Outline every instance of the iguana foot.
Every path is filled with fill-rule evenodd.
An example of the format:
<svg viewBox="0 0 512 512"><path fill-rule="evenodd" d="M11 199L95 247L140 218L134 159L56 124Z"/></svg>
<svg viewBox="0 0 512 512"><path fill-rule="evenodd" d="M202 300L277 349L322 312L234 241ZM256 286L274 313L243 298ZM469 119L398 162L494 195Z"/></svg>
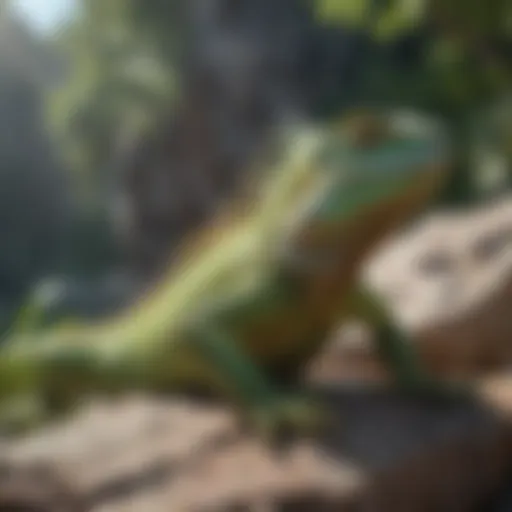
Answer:
<svg viewBox="0 0 512 512"><path fill-rule="evenodd" d="M321 431L327 426L329 418L326 410L320 405L303 397L293 397L285 396L264 404L253 408L250 414L251 425L263 439L272 443L290 437L297 435L315 435Z"/></svg>

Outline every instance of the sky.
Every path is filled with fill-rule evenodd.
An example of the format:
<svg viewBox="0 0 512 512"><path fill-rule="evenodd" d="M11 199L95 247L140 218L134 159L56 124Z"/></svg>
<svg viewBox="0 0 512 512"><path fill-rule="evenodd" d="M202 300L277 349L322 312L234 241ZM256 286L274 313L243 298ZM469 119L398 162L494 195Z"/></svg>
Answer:
<svg viewBox="0 0 512 512"><path fill-rule="evenodd" d="M13 0L14 8L26 21L30 25L39 32L48 33L58 28L60 22L66 19L73 11L76 8L77 0Z"/></svg>

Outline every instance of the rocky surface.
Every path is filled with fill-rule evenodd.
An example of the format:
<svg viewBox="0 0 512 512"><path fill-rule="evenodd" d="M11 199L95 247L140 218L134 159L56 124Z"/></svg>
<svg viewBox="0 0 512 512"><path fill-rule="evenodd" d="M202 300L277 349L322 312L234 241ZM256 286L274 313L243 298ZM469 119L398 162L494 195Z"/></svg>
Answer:
<svg viewBox="0 0 512 512"><path fill-rule="evenodd" d="M318 440L295 442L280 450L268 448L239 429L233 416L226 410L175 401L168 403L134 397L109 405L98 403L72 419L4 448L3 457L8 463L0 484L0 511L31 505L34 510L71 512L80 511L226 511L376 510L383 511L467 511L486 498L503 482L512 452L512 430L508 421L481 405L440 409L405 401L386 393L344 392L331 388L322 390L324 401L335 410L333 428Z"/></svg>

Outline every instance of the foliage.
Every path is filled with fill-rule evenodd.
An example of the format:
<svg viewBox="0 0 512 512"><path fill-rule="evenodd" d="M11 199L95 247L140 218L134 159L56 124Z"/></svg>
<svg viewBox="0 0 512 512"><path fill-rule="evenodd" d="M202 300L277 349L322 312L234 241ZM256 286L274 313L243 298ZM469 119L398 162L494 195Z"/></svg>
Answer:
<svg viewBox="0 0 512 512"><path fill-rule="evenodd" d="M98 194L97 185L99 180L103 185L104 171L117 139L126 132L140 128L172 100L175 89L173 68L161 50L135 23L138 5L137 1L113 0L107 2L100 0L88 0L82 4L81 13L77 20L60 33L55 42L56 47L67 56L68 67L68 79L53 93L50 104L50 112L54 127L59 135L62 146L67 149L67 157L74 168L81 173L80 178L93 185L92 194Z"/></svg>

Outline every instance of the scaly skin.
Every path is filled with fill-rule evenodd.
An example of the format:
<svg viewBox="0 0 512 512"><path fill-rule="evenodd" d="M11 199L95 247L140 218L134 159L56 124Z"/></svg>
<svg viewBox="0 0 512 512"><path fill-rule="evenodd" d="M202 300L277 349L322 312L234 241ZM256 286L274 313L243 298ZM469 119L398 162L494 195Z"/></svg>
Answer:
<svg viewBox="0 0 512 512"><path fill-rule="evenodd" d="M183 258L162 281L159 287L136 307L118 317L97 325L71 326L15 335L0 351L0 397L25 396L51 398L54 403L69 405L80 394L94 391L115 392L128 389L183 390L201 387L231 398L262 433L272 434L284 426L300 429L314 428L323 416L316 403L301 395L289 397L277 383L285 377L295 376L322 347L327 335L345 314L356 311L370 317L383 336L379 338L379 349L389 362L399 385L406 391L444 396L449 389L428 379L411 349L389 319L384 308L358 286L358 272L368 253L384 236L410 218L435 192L443 180L450 163L449 145L441 128L428 118L406 113L381 113L368 117L362 122L305 130L291 138L281 164L270 172L245 211L235 207L183 251Z"/></svg>

